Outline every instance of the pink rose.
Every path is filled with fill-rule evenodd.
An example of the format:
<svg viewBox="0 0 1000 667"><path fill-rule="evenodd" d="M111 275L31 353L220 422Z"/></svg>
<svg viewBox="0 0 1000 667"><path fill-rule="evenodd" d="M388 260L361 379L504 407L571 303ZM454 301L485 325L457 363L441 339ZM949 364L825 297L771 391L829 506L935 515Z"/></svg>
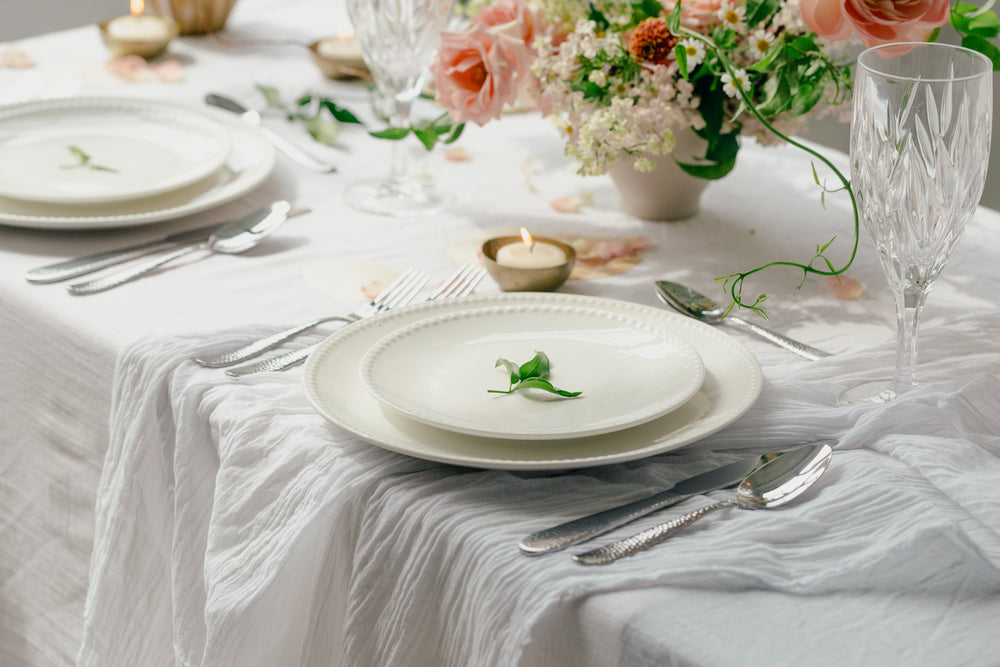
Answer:
<svg viewBox="0 0 1000 667"><path fill-rule="evenodd" d="M722 7L722 0L693 0L682 3L681 24L685 27L698 32L708 33L715 22L712 16ZM663 0L664 14L669 14L677 4L677 0Z"/></svg>
<svg viewBox="0 0 1000 667"><path fill-rule="evenodd" d="M499 26L513 22L517 24L522 41L526 46L531 47L536 33L536 25L541 22L535 11L522 0L498 0L498 1L480 10L475 18L474 23L485 26Z"/></svg>
<svg viewBox="0 0 1000 667"><path fill-rule="evenodd" d="M532 56L520 36L517 24L508 22L497 26L487 26L477 23L465 32L442 32L441 41L435 61L430 69L436 84L436 100L450 111L452 118L457 122L472 121L482 126L492 119L499 118L505 104L513 103L518 95L520 82L527 78Z"/></svg>
<svg viewBox="0 0 1000 667"><path fill-rule="evenodd" d="M800 0L799 6L805 21L814 32L823 37L835 40L844 40L856 31L866 46L899 42L926 41L934 29L949 21L950 0L894 0Z"/></svg>

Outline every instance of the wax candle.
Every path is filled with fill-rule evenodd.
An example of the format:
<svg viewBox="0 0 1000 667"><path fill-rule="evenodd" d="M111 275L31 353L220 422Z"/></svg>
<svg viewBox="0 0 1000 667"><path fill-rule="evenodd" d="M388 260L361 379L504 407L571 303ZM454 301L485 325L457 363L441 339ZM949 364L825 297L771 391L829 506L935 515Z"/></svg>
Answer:
<svg viewBox="0 0 1000 667"><path fill-rule="evenodd" d="M320 55L326 58L347 64L351 64L363 62L362 52L357 40L352 37L345 36L343 37L332 37L321 40L318 45L318 51Z"/></svg>
<svg viewBox="0 0 1000 667"><path fill-rule="evenodd" d="M538 269L552 268L565 264L567 260L566 254L562 248L547 242L534 240L525 228L521 228L522 242L516 242L510 243L498 249L496 253L496 264L509 268Z"/></svg>
<svg viewBox="0 0 1000 667"><path fill-rule="evenodd" d="M131 0L131 15L118 17L110 21L107 26L108 37L115 40L127 41L150 42L169 40L172 36L171 24L160 17L143 15L144 0Z"/></svg>

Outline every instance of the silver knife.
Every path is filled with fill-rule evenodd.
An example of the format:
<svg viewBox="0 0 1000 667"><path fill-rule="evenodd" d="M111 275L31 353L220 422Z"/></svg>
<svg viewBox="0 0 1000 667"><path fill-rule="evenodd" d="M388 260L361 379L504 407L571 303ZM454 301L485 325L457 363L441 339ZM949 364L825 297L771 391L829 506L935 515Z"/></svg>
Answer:
<svg viewBox="0 0 1000 667"><path fill-rule="evenodd" d="M257 129L277 148L300 165L317 172L328 173L336 171L336 166L318 159L297 146L279 134L262 124L262 120L259 112L245 107L233 99L217 94L207 94L204 99L207 104L229 111L238 115L243 122Z"/></svg>
<svg viewBox="0 0 1000 667"><path fill-rule="evenodd" d="M33 283L41 284L57 282L87 274L98 270L163 250L174 245L206 240L223 222L216 222L206 226L173 234L150 241L122 248L59 262L30 270L25 275L26 280Z"/></svg>
<svg viewBox="0 0 1000 667"><path fill-rule="evenodd" d="M211 234L230 221L220 221L201 227L173 234L153 240L114 250L94 254L60 262L33 269L24 274L27 281L37 284L54 283L95 272L101 269L130 261L134 259L166 250L175 246L207 241ZM309 212L309 208L293 208L288 214L289 218Z"/></svg>
<svg viewBox="0 0 1000 667"><path fill-rule="evenodd" d="M761 457L757 454L682 481L668 490L624 505L587 516L529 535L520 542L519 547L525 555L533 556L563 549L600 535L663 508L676 504L696 495L737 484L759 464Z"/></svg>

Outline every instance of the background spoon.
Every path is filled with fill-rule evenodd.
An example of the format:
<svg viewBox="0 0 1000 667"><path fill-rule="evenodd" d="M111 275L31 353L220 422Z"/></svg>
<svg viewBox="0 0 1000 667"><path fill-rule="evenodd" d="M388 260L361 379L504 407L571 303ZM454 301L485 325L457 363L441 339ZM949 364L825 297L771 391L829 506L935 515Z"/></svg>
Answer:
<svg viewBox="0 0 1000 667"><path fill-rule="evenodd" d="M774 343L808 359L814 360L831 355L826 352L794 340L771 330L731 314L727 315L724 308L704 295L690 288L671 281L661 280L656 282L656 293L660 299L681 313L710 324L730 324L742 327Z"/></svg>
<svg viewBox="0 0 1000 667"><path fill-rule="evenodd" d="M787 453L770 461L753 472L739 485L736 497L712 504L603 547L573 556L574 561L586 565L604 565L646 549L663 541L676 532L693 523L705 515L719 509L736 506L746 509L760 509L777 507L797 497L819 479L828 467L832 454L832 448L826 444L818 444Z"/></svg>

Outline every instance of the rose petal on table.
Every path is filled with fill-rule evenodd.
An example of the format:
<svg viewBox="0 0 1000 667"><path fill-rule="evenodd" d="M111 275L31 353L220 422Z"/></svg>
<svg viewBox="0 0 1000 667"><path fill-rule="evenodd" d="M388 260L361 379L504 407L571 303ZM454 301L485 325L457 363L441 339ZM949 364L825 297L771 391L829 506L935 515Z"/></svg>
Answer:
<svg viewBox="0 0 1000 667"><path fill-rule="evenodd" d="M10 44L0 55L0 66L15 69L22 69L31 68L35 66L33 59L16 44Z"/></svg>
<svg viewBox="0 0 1000 667"><path fill-rule="evenodd" d="M462 162L469 161L471 157L467 150L462 147L455 147L444 152L444 156L446 160L454 162Z"/></svg>
<svg viewBox="0 0 1000 667"><path fill-rule="evenodd" d="M855 300L861 297L864 292L864 285L858 280L849 276L839 275L841 276L828 276L827 282L831 290L836 298L844 300Z"/></svg>
<svg viewBox="0 0 1000 667"><path fill-rule="evenodd" d="M151 77L151 70L146 60L139 56L135 55L126 55L126 56L115 58L107 62L105 66L107 71L125 81L135 83L148 81Z"/></svg>
<svg viewBox="0 0 1000 667"><path fill-rule="evenodd" d="M174 59L170 59L152 66L156 76L161 81L167 83L177 83L183 80L183 72L181 63Z"/></svg>
<svg viewBox="0 0 1000 667"><path fill-rule="evenodd" d="M587 192L579 195L564 196L553 199L549 203L552 208L557 211L567 213L575 213L580 211L582 207L593 203L593 197L591 193Z"/></svg>

